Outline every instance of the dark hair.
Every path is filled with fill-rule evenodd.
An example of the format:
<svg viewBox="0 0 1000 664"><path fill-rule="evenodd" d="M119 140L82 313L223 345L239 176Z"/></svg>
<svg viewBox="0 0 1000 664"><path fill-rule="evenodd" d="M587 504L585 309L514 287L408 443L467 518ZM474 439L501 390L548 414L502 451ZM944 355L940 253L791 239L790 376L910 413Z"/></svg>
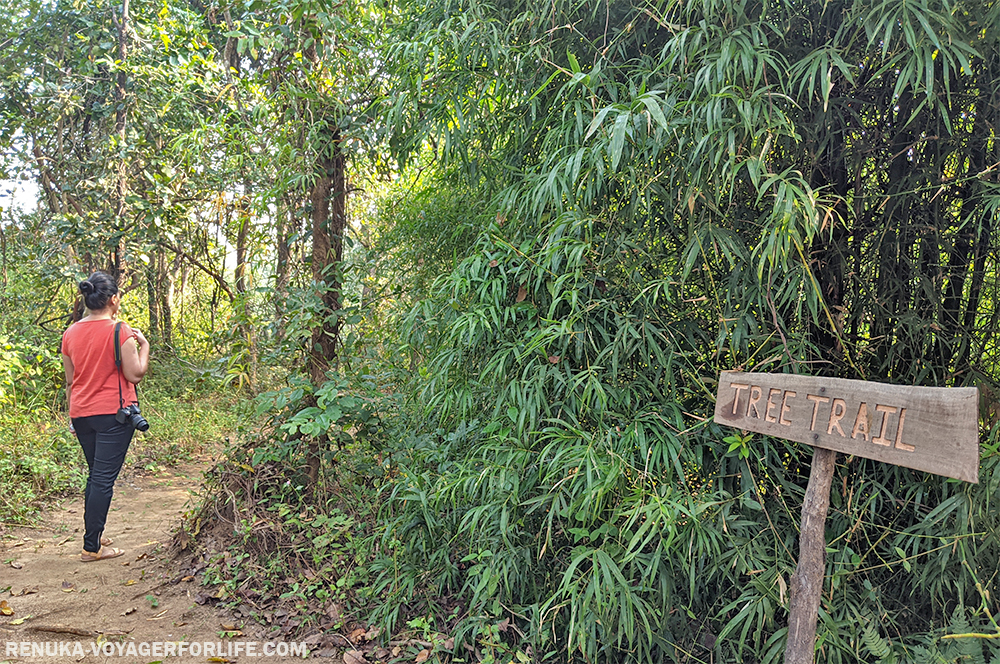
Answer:
<svg viewBox="0 0 1000 664"><path fill-rule="evenodd" d="M79 283L79 290L83 296L86 307L92 311L98 311L106 308L112 296L119 292L116 282L108 273L98 271L94 273L87 279Z"/></svg>

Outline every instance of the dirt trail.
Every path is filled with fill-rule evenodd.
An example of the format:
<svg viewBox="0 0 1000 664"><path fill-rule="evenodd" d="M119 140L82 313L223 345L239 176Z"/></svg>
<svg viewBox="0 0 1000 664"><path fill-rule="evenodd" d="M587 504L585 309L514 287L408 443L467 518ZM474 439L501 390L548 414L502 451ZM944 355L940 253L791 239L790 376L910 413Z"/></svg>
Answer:
<svg viewBox="0 0 1000 664"><path fill-rule="evenodd" d="M113 662L120 664L162 662L258 662L273 664L301 661L301 657L279 656L274 650L287 652L295 643L269 639L262 626L235 618L205 602L205 590L185 566L191 557L171 558L171 540L193 491L200 487L203 471L209 460L145 476L130 472L118 480L105 535L126 552L121 558L82 564L83 495L52 504L38 527L6 530L0 542L0 598L14 615L0 615L0 664L27 662ZM246 654L253 642L255 655Z"/></svg>

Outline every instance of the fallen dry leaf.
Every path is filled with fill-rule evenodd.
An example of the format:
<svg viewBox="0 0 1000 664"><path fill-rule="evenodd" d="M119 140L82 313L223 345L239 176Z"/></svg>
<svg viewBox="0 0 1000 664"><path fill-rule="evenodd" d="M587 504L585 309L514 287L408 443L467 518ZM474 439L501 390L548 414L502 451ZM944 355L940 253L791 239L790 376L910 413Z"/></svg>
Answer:
<svg viewBox="0 0 1000 664"><path fill-rule="evenodd" d="M344 664L366 664L364 653L358 650L349 650L344 653L343 658Z"/></svg>
<svg viewBox="0 0 1000 664"><path fill-rule="evenodd" d="M189 575L184 577L180 580L183 582L190 582L194 580L196 578L192 575Z"/></svg>
<svg viewBox="0 0 1000 664"><path fill-rule="evenodd" d="M560 360L560 356L552 355L548 357L548 361L553 364L557 364Z"/></svg>
<svg viewBox="0 0 1000 664"><path fill-rule="evenodd" d="M127 616L137 611L139 607L132 607L130 608L125 610L121 615L123 616Z"/></svg>
<svg viewBox="0 0 1000 664"><path fill-rule="evenodd" d="M421 664L429 659L431 652L427 649L422 649L417 655L415 659L416 664Z"/></svg>
<svg viewBox="0 0 1000 664"><path fill-rule="evenodd" d="M357 628L352 630L348 638L353 643L357 644L364 640L367 631L363 628Z"/></svg>
<svg viewBox="0 0 1000 664"><path fill-rule="evenodd" d="M398 645L393 647L391 653L393 657L397 657L401 654L402 650L402 648Z"/></svg>
<svg viewBox="0 0 1000 664"><path fill-rule="evenodd" d="M498 265L498 261L494 259L489 262L489 265L492 269L492 267L496 267Z"/></svg>
<svg viewBox="0 0 1000 664"><path fill-rule="evenodd" d="M22 569L24 564L18 561L12 561L11 560L10 565L13 569Z"/></svg>
<svg viewBox="0 0 1000 664"><path fill-rule="evenodd" d="M75 584L71 582L67 581L63 581L61 585L61 590L64 592L73 592L75 589Z"/></svg>
<svg viewBox="0 0 1000 664"><path fill-rule="evenodd" d="M515 300L518 303L522 302L526 299L528 292L524 285L520 285Z"/></svg>
<svg viewBox="0 0 1000 664"><path fill-rule="evenodd" d="M236 631L240 629L237 625L233 624L227 624L223 623L219 625L223 630L228 631Z"/></svg>
<svg viewBox="0 0 1000 664"><path fill-rule="evenodd" d="M21 618L13 620L9 624L13 626L21 625L27 620L33 617L31 614L29 614Z"/></svg>
<svg viewBox="0 0 1000 664"><path fill-rule="evenodd" d="M237 660L232 660L220 657L210 657L206 660L209 662L225 664L231 664Z"/></svg>
<svg viewBox="0 0 1000 664"><path fill-rule="evenodd" d="M0 600L0 615L9 616L14 615L14 610L11 608L6 600Z"/></svg>
<svg viewBox="0 0 1000 664"><path fill-rule="evenodd" d="M20 596L24 596L32 594L35 594L39 592L39 586L33 586L31 587L26 587L22 588L20 592L14 594L13 588L11 588L10 593L12 597Z"/></svg>
<svg viewBox="0 0 1000 664"><path fill-rule="evenodd" d="M377 627L371 627L365 634L365 641L374 641L379 635L381 630Z"/></svg>
<svg viewBox="0 0 1000 664"><path fill-rule="evenodd" d="M131 586L136 584L138 582L134 579L130 579L125 582L124 583L125 586Z"/></svg>

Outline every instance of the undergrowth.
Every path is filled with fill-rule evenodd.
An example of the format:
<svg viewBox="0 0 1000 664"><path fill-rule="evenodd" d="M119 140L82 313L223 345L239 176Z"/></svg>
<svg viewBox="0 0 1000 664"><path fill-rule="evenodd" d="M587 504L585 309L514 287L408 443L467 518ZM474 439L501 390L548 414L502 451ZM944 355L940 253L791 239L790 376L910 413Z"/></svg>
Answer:
<svg viewBox="0 0 1000 664"><path fill-rule="evenodd" d="M367 561L371 544L371 496L347 495L331 476L308 492L290 466L271 460L252 464L255 448L234 445L225 459L207 474L208 498L197 512L188 517L187 532L200 541L205 563L204 583L217 587L215 597L232 606L249 606L253 616L287 634L294 628L322 625L329 629L340 629L362 618L346 612L358 606L357 593L368 585ZM274 620L276 609L283 608L282 620Z"/></svg>

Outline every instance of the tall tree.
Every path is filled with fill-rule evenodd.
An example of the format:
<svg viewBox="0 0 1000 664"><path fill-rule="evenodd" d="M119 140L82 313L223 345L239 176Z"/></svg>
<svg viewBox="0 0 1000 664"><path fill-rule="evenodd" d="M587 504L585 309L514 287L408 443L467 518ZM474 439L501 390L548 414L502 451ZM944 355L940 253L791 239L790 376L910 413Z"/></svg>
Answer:
<svg viewBox="0 0 1000 664"><path fill-rule="evenodd" d="M302 208L308 214L312 281L309 330L303 331L308 371L314 390L329 381L337 367L344 276L342 263L347 229L348 158L366 149L364 139L369 123L366 112L375 99L375 76L370 58L373 23L378 14L370 7L354 4L279 3L251 2L245 14L228 18L236 54L249 60L247 69L273 96L268 110L284 142L278 153L283 176L276 178L266 192L266 201L287 201L289 215ZM306 474L311 485L317 481L329 439L323 431L307 439ZM288 237L282 233L283 220L275 237L279 264L277 284L282 288L287 279Z"/></svg>

